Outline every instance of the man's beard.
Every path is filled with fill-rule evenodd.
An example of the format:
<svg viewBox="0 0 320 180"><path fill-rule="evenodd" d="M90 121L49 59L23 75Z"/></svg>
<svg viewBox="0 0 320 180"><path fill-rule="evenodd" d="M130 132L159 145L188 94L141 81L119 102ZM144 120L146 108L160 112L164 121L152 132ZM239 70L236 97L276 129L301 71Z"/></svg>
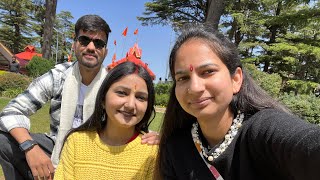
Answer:
<svg viewBox="0 0 320 180"><path fill-rule="evenodd" d="M100 64L98 59L96 57L96 59L95 63L90 63L93 61L89 61L89 63L87 60L83 60L86 59L82 56L79 57L77 54L76 56L79 63L80 64L88 68L94 68L99 66Z"/></svg>
<svg viewBox="0 0 320 180"><path fill-rule="evenodd" d="M77 62L80 62L78 63L88 68L94 68L98 66L99 66L99 62L97 60L96 63L92 64L94 63L90 63L86 61L81 61L83 60Z"/></svg>

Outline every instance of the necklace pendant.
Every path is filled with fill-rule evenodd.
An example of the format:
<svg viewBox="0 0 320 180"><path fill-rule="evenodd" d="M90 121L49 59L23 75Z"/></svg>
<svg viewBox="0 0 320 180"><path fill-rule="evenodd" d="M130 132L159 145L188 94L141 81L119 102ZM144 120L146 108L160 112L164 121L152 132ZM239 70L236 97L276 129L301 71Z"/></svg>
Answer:
<svg viewBox="0 0 320 180"><path fill-rule="evenodd" d="M211 163L214 159L214 158L211 154L209 157L208 155L208 159Z"/></svg>

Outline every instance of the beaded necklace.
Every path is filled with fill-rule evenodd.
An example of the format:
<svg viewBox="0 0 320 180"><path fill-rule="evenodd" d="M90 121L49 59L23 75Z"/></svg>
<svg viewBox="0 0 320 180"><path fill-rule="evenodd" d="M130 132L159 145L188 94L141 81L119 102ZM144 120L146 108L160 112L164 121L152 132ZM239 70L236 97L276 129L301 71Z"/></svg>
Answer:
<svg viewBox="0 0 320 180"><path fill-rule="evenodd" d="M203 156L205 160L210 162L211 163L212 163L214 159L218 158L226 149L230 144L234 138L237 134L238 133L238 129L242 126L242 123L244 118L244 114L239 112L238 111L237 117L234 119L230 128L225 136L224 140L218 145L220 146L214 146L217 148L212 148L209 152L203 145L199 136L198 128L199 126L198 122L195 122L192 126L191 132L192 134L193 140L197 148L201 156Z"/></svg>

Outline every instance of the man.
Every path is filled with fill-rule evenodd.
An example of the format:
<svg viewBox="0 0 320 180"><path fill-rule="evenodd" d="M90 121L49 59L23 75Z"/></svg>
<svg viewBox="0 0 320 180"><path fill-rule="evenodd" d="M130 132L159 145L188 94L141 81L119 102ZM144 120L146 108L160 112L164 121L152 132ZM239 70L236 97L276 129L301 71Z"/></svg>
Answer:
<svg viewBox="0 0 320 180"><path fill-rule="evenodd" d="M20 66L18 62L16 61L16 57L14 56L12 56L12 59L10 63L9 64L9 71L12 72L18 73L20 68Z"/></svg>
<svg viewBox="0 0 320 180"><path fill-rule="evenodd" d="M55 168L58 163L60 153L66 133L72 128L77 127L87 120L92 113L97 92L103 80L107 73L105 69L102 65L103 61L107 54L107 50L106 46L109 34L111 31L107 23L100 17L96 15L84 15L75 23L75 41L73 46L77 62L60 64L42 76L34 80L26 91L14 99L5 107L0 115L0 130L5 132L0 132L0 160L6 179L33 179L44 178L51 179ZM44 105L48 100L51 103L50 112L51 119L50 124L50 134L35 134L29 133L30 123L28 116L34 113ZM148 133L142 143L155 144L159 144L156 133Z"/></svg>

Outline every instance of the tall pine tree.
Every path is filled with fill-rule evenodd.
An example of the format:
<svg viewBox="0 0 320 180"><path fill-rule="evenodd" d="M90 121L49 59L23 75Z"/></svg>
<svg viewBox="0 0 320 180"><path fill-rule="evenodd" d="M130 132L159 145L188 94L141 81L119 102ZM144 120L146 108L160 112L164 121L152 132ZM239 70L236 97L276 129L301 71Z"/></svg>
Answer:
<svg viewBox="0 0 320 180"><path fill-rule="evenodd" d="M29 25L30 25L30 20L28 15L30 11L28 7L32 4L29 0L1 0L0 3L0 41L14 53L21 52L25 46L32 42L31 34L32 30Z"/></svg>

